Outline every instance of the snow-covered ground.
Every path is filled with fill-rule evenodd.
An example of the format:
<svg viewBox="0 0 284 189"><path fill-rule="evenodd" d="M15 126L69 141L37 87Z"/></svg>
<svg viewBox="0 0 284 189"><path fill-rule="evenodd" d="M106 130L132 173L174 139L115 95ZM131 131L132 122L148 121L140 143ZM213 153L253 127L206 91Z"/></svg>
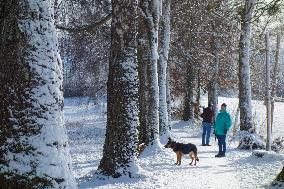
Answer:
<svg viewBox="0 0 284 189"><path fill-rule="evenodd" d="M140 177L130 179L125 177L116 179L107 179L95 176L95 172L99 164L102 155L106 122L106 103L90 104L87 98L84 99L66 99L64 110L71 150L75 175L80 189L91 189L95 188L108 189L123 189L127 188L144 189L156 188L169 189L173 188L178 189L188 188L199 189L215 189L260 188L268 188L269 183L273 180L278 172L283 168L284 156L280 154L276 154L272 152L266 154L261 158L252 155L252 151L236 149L237 143L228 141L228 148L227 157L223 158L215 158L214 156L218 150L217 143L212 135L211 142L212 146L208 147L201 146L201 130L199 126L193 126L188 122L174 121L172 132L178 142L192 143L197 145L200 162L195 166L189 166L190 159L186 156L183 157L181 167L174 164L176 160L175 154L169 149L163 149L155 154L147 153L147 151L138 159L138 163L141 168ZM284 110L284 103L277 103L275 109L275 116L274 137L279 136L284 136L284 119L282 115ZM262 102L253 101L256 122L258 126L265 126L265 108ZM236 113L237 99L223 98L219 98L220 104L224 102L228 105L228 110L232 116ZM266 131L263 127L259 131ZM202 105L206 105L205 99Z"/></svg>

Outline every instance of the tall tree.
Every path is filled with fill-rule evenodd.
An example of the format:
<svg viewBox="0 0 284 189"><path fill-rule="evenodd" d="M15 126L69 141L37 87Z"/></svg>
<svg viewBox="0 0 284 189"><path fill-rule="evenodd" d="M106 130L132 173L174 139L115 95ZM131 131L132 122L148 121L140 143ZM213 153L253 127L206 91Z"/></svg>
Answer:
<svg viewBox="0 0 284 189"><path fill-rule="evenodd" d="M172 124L172 116L171 118L172 110L172 106L171 91L172 91L171 86L171 77L170 64L168 64L167 69L167 81L166 86L167 102L168 118L168 129L171 130Z"/></svg>
<svg viewBox="0 0 284 189"><path fill-rule="evenodd" d="M182 44L188 48L189 48L187 53L188 55L184 56L185 60L185 82L184 80L185 86L184 104L183 113L183 120L187 121L189 120L194 121L194 98L196 74L196 70L197 58L198 54L196 50L196 46L199 44L197 32L199 26L200 28L201 20L195 16L198 15L201 17L198 7L203 5L203 2L200 2L195 0L193 1L189 1L185 3L185 9L187 9L188 10L183 10L183 14L184 14L188 17L188 21L186 26L186 35L181 37L183 38L181 44Z"/></svg>
<svg viewBox="0 0 284 189"><path fill-rule="evenodd" d="M0 1L0 28L1 32L0 39L0 83L1 87L0 94L0 161L1 165L0 174L0 184L1 188L9 189L22 188L20 189L41 188L77 188L72 171L71 160L69 154L66 131L63 124L63 116L62 112L63 104L62 81L62 65L58 51L58 46L56 33L54 25L54 16L53 1L37 0L19 0L15 1Z"/></svg>
<svg viewBox="0 0 284 189"><path fill-rule="evenodd" d="M271 83L270 72L270 56L271 52L270 47L270 40L269 33L266 33L265 37L266 45L266 91L265 95L266 99L265 98L266 103L267 117L266 115L267 127L267 132L266 145L266 149L267 151L271 151L272 138L271 137L271 93L270 88Z"/></svg>
<svg viewBox="0 0 284 189"><path fill-rule="evenodd" d="M160 0L140 0L140 6L142 10L147 23L149 36L150 46L150 60L148 76L149 82L149 106L152 109L149 109L148 116L150 132L149 140L151 144L158 142L159 136L159 97L158 74L158 36L159 26L161 2Z"/></svg>
<svg viewBox="0 0 284 189"><path fill-rule="evenodd" d="M186 86L186 92L184 102L184 109L183 120L187 121L190 120L194 121L194 99L195 81L195 64L194 66L195 61L193 57L191 57L186 65L186 82L185 80Z"/></svg>
<svg viewBox="0 0 284 189"><path fill-rule="evenodd" d="M216 116L218 112L218 80L219 62L220 62L219 59L220 59L219 54L219 50L220 46L217 38L214 33L212 37L212 39L211 46L213 58L213 70L212 77L209 82L208 91L208 102L214 106L212 108ZM213 30L214 32L214 29Z"/></svg>
<svg viewBox="0 0 284 189"><path fill-rule="evenodd" d="M167 96L167 79L168 79L167 75L168 59L170 40L170 14L171 0L166 0L163 4L163 13L161 21L162 30L161 35L162 35L161 42L161 49L159 59L159 112L159 118L160 134L162 137L164 134L166 139L169 135L168 111Z"/></svg>
<svg viewBox="0 0 284 189"><path fill-rule="evenodd" d="M250 49L251 27L252 20L254 7L255 7L255 0L245 0L245 5L242 13L241 28L241 34L239 44L239 75L238 73L239 81L239 97L240 119L240 126L241 130L248 130L252 128L253 128L252 117L251 91L250 74L250 66L249 61L250 55L249 53Z"/></svg>
<svg viewBox="0 0 284 189"><path fill-rule="evenodd" d="M112 0L112 12L111 35L111 52L109 68L108 84L107 88L108 92L107 101L107 127L102 159L98 168L101 173L109 176L118 177L124 175L131 177L137 170L135 170L135 165L137 152L136 150L138 141L137 130L139 121L138 118L138 87L137 60L137 14L138 2L131 0L124 1Z"/></svg>
<svg viewBox="0 0 284 189"><path fill-rule="evenodd" d="M150 108L148 104L149 104L149 85L148 72L148 68L150 64L150 55L149 40L148 26L145 19L143 15L139 14L138 21L139 19L138 26L138 34L137 38L138 42L137 51L138 66L139 86L139 120L140 124L138 128L139 134L139 143L144 143L148 146L149 142L151 134L151 130L149 124L148 113Z"/></svg>

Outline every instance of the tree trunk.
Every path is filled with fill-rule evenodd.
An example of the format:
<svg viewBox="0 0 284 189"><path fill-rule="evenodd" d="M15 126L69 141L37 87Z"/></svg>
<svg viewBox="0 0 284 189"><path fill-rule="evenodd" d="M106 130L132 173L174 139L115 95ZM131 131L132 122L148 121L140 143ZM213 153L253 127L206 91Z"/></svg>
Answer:
<svg viewBox="0 0 284 189"><path fill-rule="evenodd" d="M235 115L235 117L233 127L233 136L236 136L238 128L239 114L240 112L239 105L238 105Z"/></svg>
<svg viewBox="0 0 284 189"><path fill-rule="evenodd" d="M167 91L167 102L168 118L168 127L170 131L172 126L171 123L172 120L171 116L172 110L171 111L172 106L171 93L171 77L170 64L168 64L167 69L167 87L166 85L167 89L166 87Z"/></svg>
<svg viewBox="0 0 284 189"><path fill-rule="evenodd" d="M170 39L170 10L171 0L166 0L163 10L163 16L161 20L162 28L161 50L159 58L159 122L160 134L161 136L165 135L169 135L168 119L167 100L167 65L169 49ZM166 138L168 137L170 136L166 136Z"/></svg>
<svg viewBox="0 0 284 189"><path fill-rule="evenodd" d="M238 73L239 79L239 96L240 118L240 129L243 130L248 130L252 128L253 128L252 117L251 91L250 75L249 54L250 48L251 28L251 24L254 6L255 6L255 0L246 0L244 9L242 17L241 29L241 33L239 45L239 75Z"/></svg>
<svg viewBox="0 0 284 189"><path fill-rule="evenodd" d="M149 76L149 106L150 107L148 114L149 126L151 129L149 134L150 138L149 140L151 144L157 143L159 140L159 96L158 75L158 71L157 67L158 59L158 31L159 27L160 7L160 0L140 0L141 6L144 13L148 26L149 30L150 52L151 55L150 60L148 78Z"/></svg>
<svg viewBox="0 0 284 189"><path fill-rule="evenodd" d="M211 46L213 57L214 55L213 62L213 75L210 81L209 80L208 95L208 103L212 104L213 106L212 110L214 111L215 115L217 115L218 111L218 79L219 61L219 56L218 52L219 44L216 39L214 35L212 38L212 42Z"/></svg>
<svg viewBox="0 0 284 189"><path fill-rule="evenodd" d="M280 45L281 39L280 34L277 34L276 52L275 59L275 63L273 71L272 84L271 94L272 98L271 107L271 133L273 128L273 124L274 104L275 100L274 100L276 97L277 86L278 72L280 61Z"/></svg>
<svg viewBox="0 0 284 189"><path fill-rule="evenodd" d="M267 116L267 134L266 149L267 151L271 151L271 115L271 104L270 87L270 46L269 35L267 32L265 37L266 43L266 94L265 98L266 102Z"/></svg>
<svg viewBox="0 0 284 189"><path fill-rule="evenodd" d="M150 130L148 118L149 106L149 81L147 76L148 74L148 66L150 63L150 54L149 47L150 49L148 38L149 40L149 37L147 32L148 30L146 22L145 24L145 19L141 16L139 17L138 44L138 50L137 48L138 56L137 54L138 61L138 65L139 87L139 118L140 124L138 128L139 134L139 144L143 143L148 144L149 144L149 140L150 138L149 133L151 133Z"/></svg>
<svg viewBox="0 0 284 189"><path fill-rule="evenodd" d="M197 90L196 94L195 107L194 111L195 119L200 119L200 113L201 115L200 108L201 102L200 104L201 96L201 77L200 72L201 74L200 68L198 68L197 81ZM200 66L199 64L198 67Z"/></svg>
<svg viewBox="0 0 284 189"><path fill-rule="evenodd" d="M133 20L137 15L137 10L138 6L137 1L126 1L112 0L112 8L111 41L111 52L109 68L108 86L107 113L107 122L106 135L103 152L103 156L98 169L102 174L114 177L118 177L125 175L130 177L138 171L136 163L138 137L137 132L137 128L139 123L138 118L138 89L137 58L137 42L136 38L137 34L137 20Z"/></svg>
<svg viewBox="0 0 284 189"><path fill-rule="evenodd" d="M1 33L0 42L0 116L0 162L1 166L0 173L0 184L1 188L9 189L52 188L57 188L61 189L65 188L76 189L76 185L72 170L71 159L69 154L68 141L64 125L62 109L63 105L62 80L62 63L60 59L56 34L54 23L53 6L50 1L40 0L36 1L32 0L25 0L15 1L0 1L0 29Z"/></svg>
<svg viewBox="0 0 284 189"><path fill-rule="evenodd" d="M195 83L194 68L193 61L191 58L190 63L187 64L186 84L186 94L184 104L184 109L183 120L186 121L190 120L194 121L194 93Z"/></svg>

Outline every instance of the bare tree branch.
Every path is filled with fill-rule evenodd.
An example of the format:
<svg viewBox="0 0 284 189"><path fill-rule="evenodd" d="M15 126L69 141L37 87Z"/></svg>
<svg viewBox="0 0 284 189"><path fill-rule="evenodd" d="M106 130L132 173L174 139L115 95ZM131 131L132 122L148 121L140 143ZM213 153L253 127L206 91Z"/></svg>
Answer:
<svg viewBox="0 0 284 189"><path fill-rule="evenodd" d="M56 28L62 30L70 32L83 32L81 31L90 32L95 32L97 28L103 25L110 20L111 20L112 16L110 13L109 15L107 15L102 19L90 25L81 26L69 27L58 25L56 25Z"/></svg>

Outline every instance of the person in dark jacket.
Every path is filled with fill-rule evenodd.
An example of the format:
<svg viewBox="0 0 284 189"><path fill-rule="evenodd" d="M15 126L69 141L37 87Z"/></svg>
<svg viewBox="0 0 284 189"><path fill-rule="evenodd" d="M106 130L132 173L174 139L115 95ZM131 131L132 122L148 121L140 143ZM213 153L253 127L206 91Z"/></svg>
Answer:
<svg viewBox="0 0 284 189"><path fill-rule="evenodd" d="M228 131L231 126L232 123L230 114L226 111L226 106L227 106L224 102L221 106L221 109L217 116L215 121L214 124L214 132L218 140L219 151L217 155L214 156L216 157L225 157L226 149L226 136Z"/></svg>
<svg viewBox="0 0 284 189"><path fill-rule="evenodd" d="M201 118L203 118L202 127L203 127L202 140L202 146L210 146L209 141L210 143L210 137L212 124L214 119L214 111L212 109L212 104L209 103L207 108L205 108L203 109L203 113L201 114Z"/></svg>

